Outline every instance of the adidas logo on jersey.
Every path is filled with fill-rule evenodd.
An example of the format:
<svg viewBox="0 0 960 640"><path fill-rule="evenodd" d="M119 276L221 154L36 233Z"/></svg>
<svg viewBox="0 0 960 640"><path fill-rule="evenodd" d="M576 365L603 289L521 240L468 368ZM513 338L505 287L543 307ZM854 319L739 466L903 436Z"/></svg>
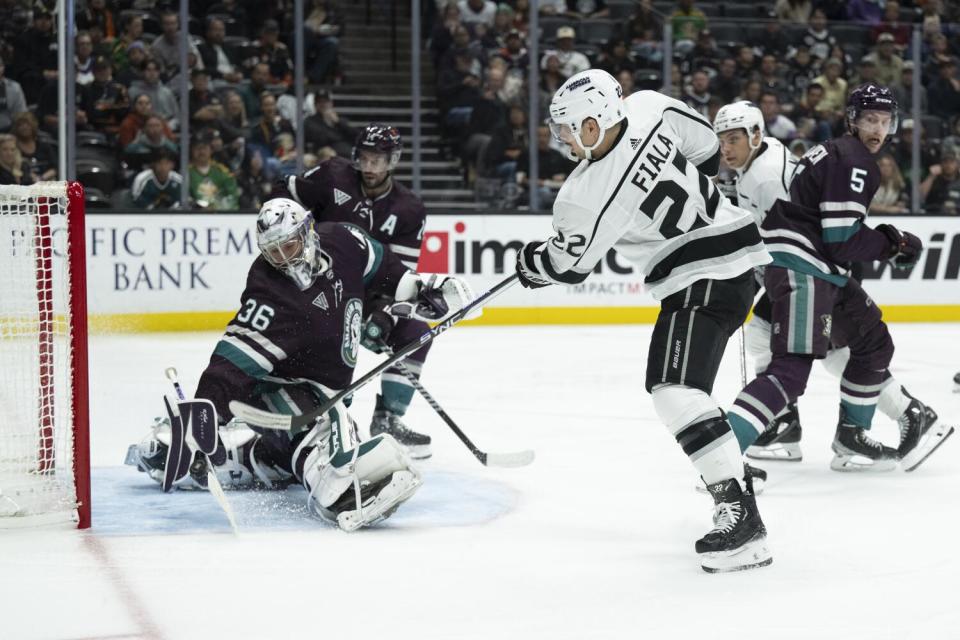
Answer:
<svg viewBox="0 0 960 640"><path fill-rule="evenodd" d="M631 149L636 150L640 143L640 140L637 138L631 138L630 141Z"/></svg>
<svg viewBox="0 0 960 640"><path fill-rule="evenodd" d="M330 309L324 292L321 292L312 302L313 305L325 311Z"/></svg>
<svg viewBox="0 0 960 640"><path fill-rule="evenodd" d="M350 195L342 191L337 188L334 188L334 198L335 202L338 206L343 204L347 202L351 199Z"/></svg>

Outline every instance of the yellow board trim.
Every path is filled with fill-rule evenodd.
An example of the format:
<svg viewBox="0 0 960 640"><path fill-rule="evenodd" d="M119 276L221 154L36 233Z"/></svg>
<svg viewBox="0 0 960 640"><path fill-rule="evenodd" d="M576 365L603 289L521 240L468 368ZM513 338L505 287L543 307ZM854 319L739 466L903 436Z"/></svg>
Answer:
<svg viewBox="0 0 960 640"><path fill-rule="evenodd" d="M657 307L494 307L486 309L480 318L461 322L465 325L581 325L604 324L652 324L660 311ZM90 331L96 333L124 333L222 330L233 317L235 312L191 312L93 315L89 319ZM885 320L891 322L960 322L960 305L890 305L881 307Z"/></svg>

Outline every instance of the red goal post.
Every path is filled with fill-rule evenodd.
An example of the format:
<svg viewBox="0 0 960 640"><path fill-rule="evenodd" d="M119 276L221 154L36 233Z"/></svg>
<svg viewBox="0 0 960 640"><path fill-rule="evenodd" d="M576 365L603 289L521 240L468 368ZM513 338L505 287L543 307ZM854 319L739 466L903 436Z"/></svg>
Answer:
<svg viewBox="0 0 960 640"><path fill-rule="evenodd" d="M0 529L60 523L75 523L80 529L91 526L89 442L84 194L78 182L47 182L28 186L0 185L0 385Z"/></svg>

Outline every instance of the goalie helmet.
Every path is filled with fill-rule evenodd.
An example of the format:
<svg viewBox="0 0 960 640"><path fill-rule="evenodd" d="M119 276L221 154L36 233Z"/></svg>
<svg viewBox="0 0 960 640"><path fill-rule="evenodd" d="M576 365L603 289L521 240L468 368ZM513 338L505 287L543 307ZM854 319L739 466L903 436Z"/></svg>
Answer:
<svg viewBox="0 0 960 640"><path fill-rule="evenodd" d="M549 108L550 114L550 128L554 138L567 146L567 156L574 161L579 161L572 151L563 141L562 134L569 133L585 151L587 159L591 159L593 150L603 142L605 132L625 118L624 104L622 98L622 88L615 78L604 70L590 69L574 75L565 82L553 97ZM600 131L597 141L589 147L584 144L580 135L584 121L591 118L596 121Z"/></svg>
<svg viewBox="0 0 960 640"><path fill-rule="evenodd" d="M264 203L258 215L256 226L258 248L265 259L273 266L292 279L301 291L308 289L314 282L318 276L329 268L329 260L320 249L318 236L313 228L313 216L296 201L285 198L276 198Z"/></svg>
<svg viewBox="0 0 960 640"><path fill-rule="evenodd" d="M361 171L359 153L365 150L384 154L387 158L387 172L395 169L400 159L401 153L401 137L397 128L383 124L371 123L365 127L358 137L352 151L352 160L354 168Z"/></svg>
<svg viewBox="0 0 960 640"><path fill-rule="evenodd" d="M715 133L719 135L723 132L742 128L746 131L749 145L751 150L757 149L762 143L762 139L765 134L765 127L763 115L759 108L752 101L742 100L722 107L716 114L713 125ZM760 133L760 140L754 145L753 136L758 129Z"/></svg>
<svg viewBox="0 0 960 640"><path fill-rule="evenodd" d="M846 123L848 131L855 136L858 129L857 122L864 111L878 111L891 113L891 121L887 132L888 136L896 132L898 127L899 114L898 103L892 91L887 87L870 82L858 86L848 96L846 111Z"/></svg>

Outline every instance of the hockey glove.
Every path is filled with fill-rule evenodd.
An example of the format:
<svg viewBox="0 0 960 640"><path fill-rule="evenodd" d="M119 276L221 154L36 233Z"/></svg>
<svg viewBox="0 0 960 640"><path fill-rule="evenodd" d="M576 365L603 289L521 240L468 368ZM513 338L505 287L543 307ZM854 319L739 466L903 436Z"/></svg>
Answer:
<svg viewBox="0 0 960 640"><path fill-rule="evenodd" d="M544 287L553 283L544 278L536 266L535 259L538 248L545 246L543 242L534 241L526 244L518 254L517 258L516 269L520 283L525 288L532 289Z"/></svg>
<svg viewBox="0 0 960 640"><path fill-rule="evenodd" d="M361 337L361 345L366 348L375 353L381 353L383 345L395 325L395 320L390 311L390 306L376 310L369 315L365 320L362 328Z"/></svg>
<svg viewBox="0 0 960 640"><path fill-rule="evenodd" d="M438 274L418 274L409 271L401 279L396 291L396 302L390 307L390 313L396 318L407 318L428 322L433 322L441 319L450 313L459 310L474 300L475 295L467 282L457 277ZM469 314L467 318L474 318L480 315L479 309Z"/></svg>
<svg viewBox="0 0 960 640"><path fill-rule="evenodd" d="M903 232L888 224L880 224L875 229L885 235L890 243L890 250L887 260L894 268L905 269L913 266L918 261L923 249L922 241L916 236L908 232Z"/></svg>

